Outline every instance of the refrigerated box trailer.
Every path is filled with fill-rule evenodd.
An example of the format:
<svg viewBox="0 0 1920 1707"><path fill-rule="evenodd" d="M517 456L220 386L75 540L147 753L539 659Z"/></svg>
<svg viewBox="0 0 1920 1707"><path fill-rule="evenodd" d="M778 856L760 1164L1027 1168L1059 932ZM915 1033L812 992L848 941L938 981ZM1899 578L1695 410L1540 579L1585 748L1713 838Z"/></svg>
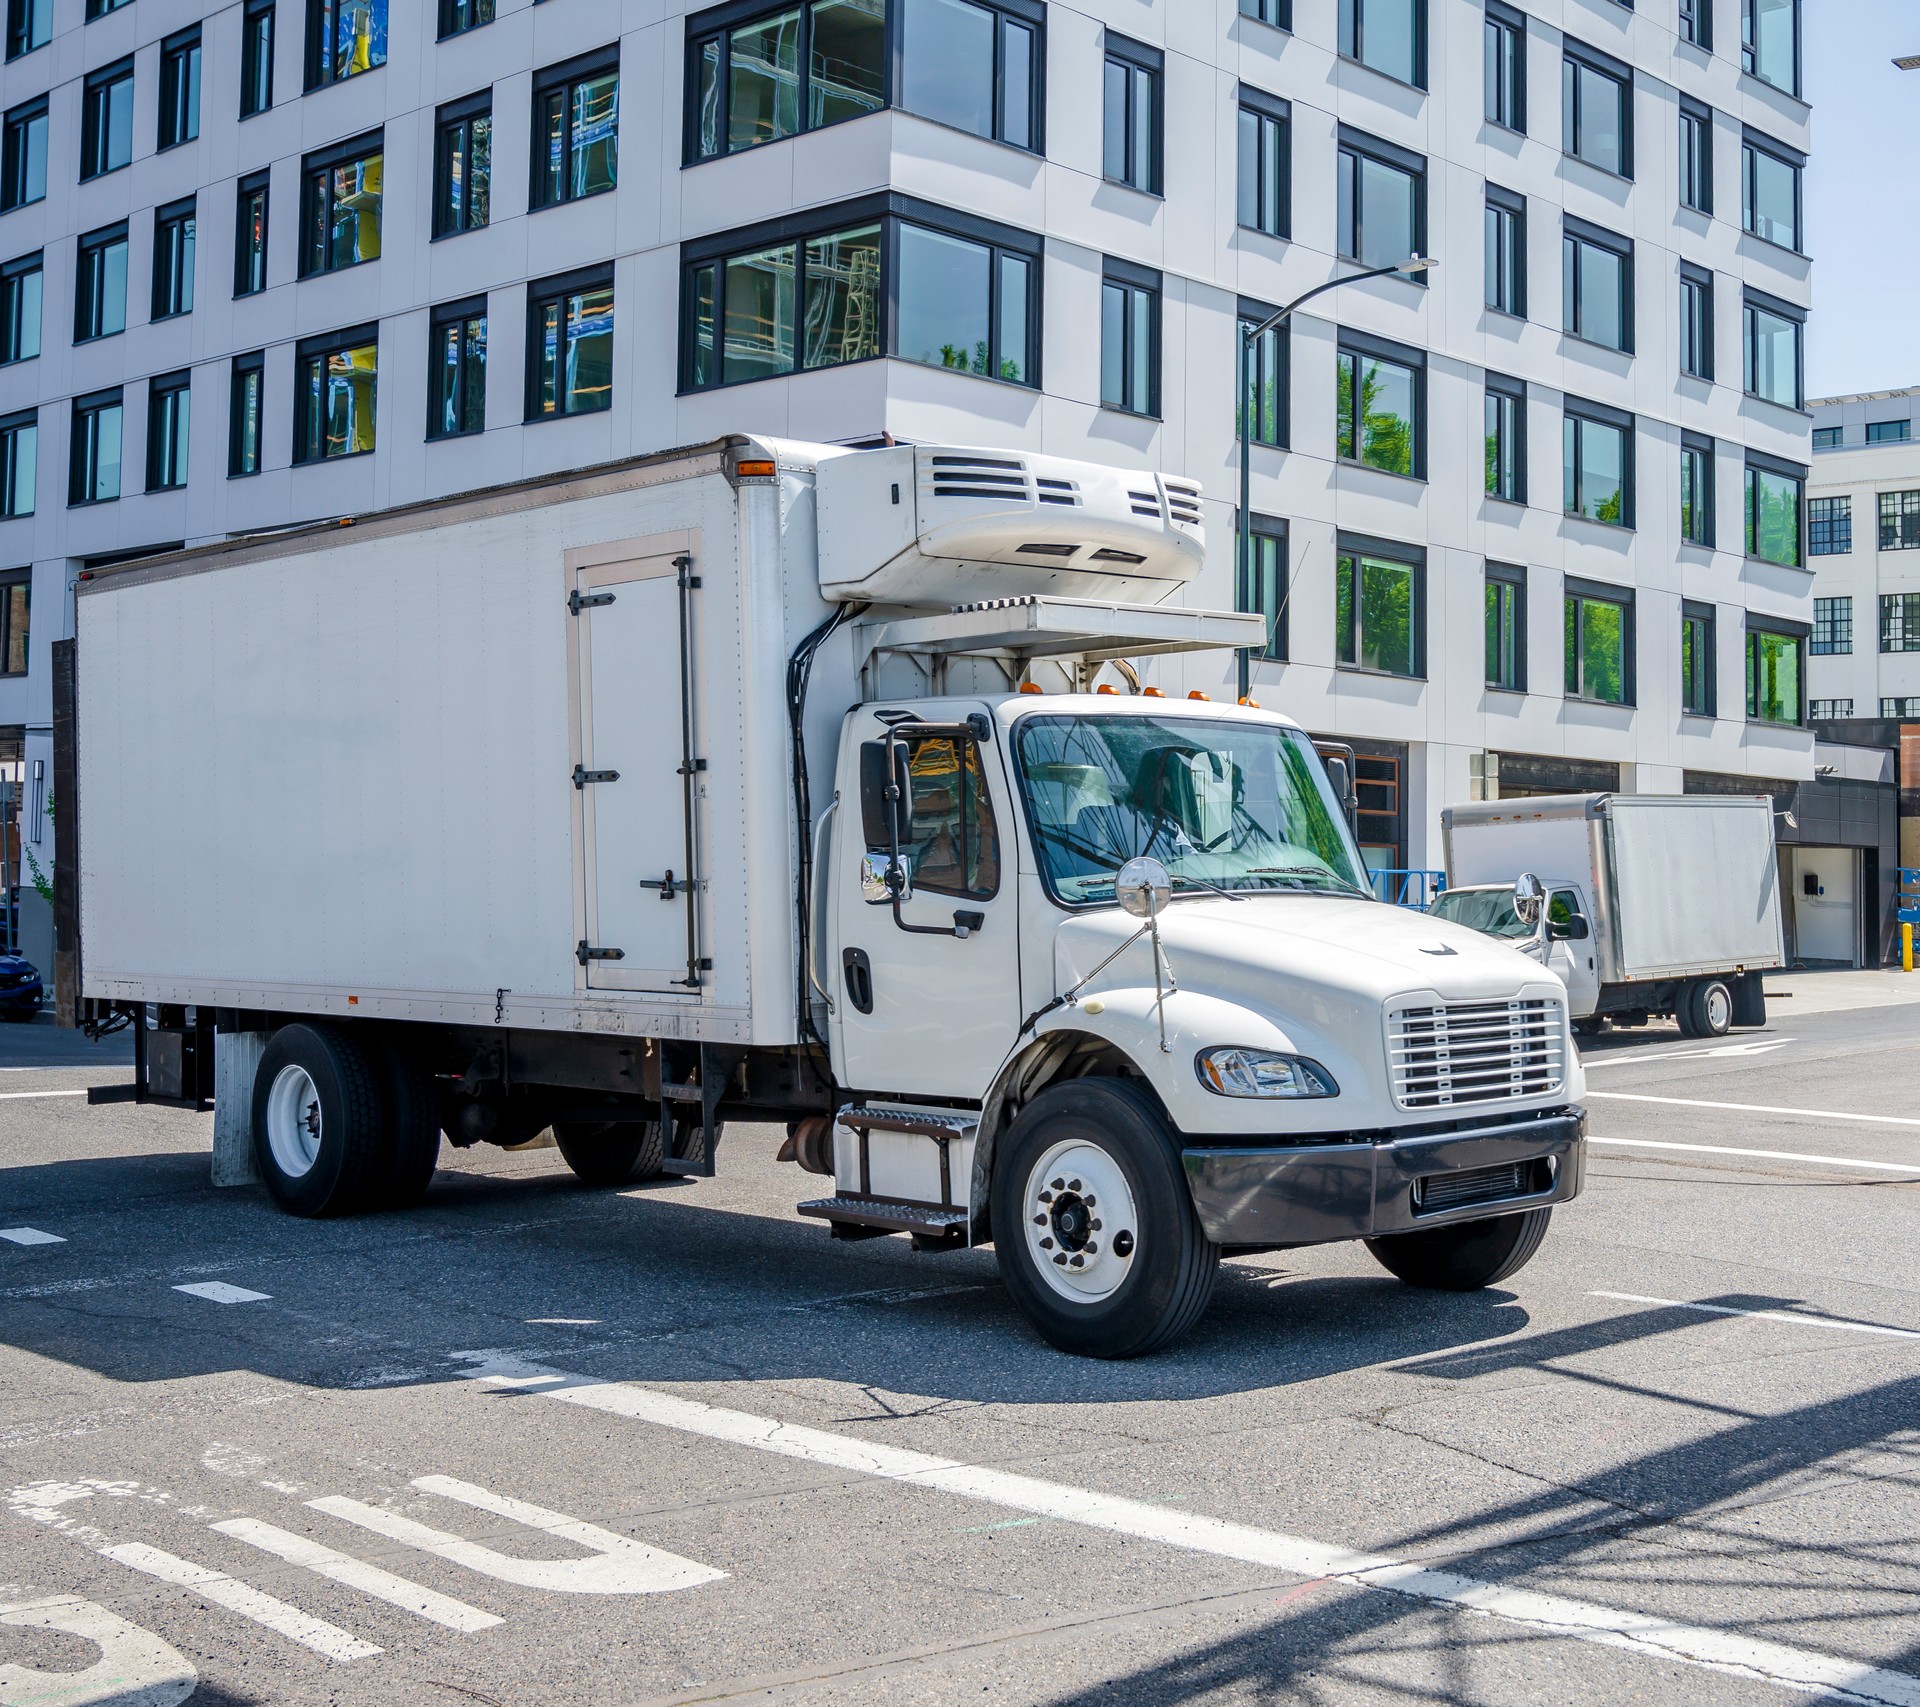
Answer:
<svg viewBox="0 0 1920 1707"><path fill-rule="evenodd" d="M1156 655L1262 644L1261 618L1180 603L1205 554L1200 489L1187 481L1016 452L921 446L859 451L738 437L685 451L115 567L82 577L57 752L78 809L60 816L75 1020L136 1027L138 1096L204 1099L218 1042L227 1092L215 1125L238 1135L285 1208L318 1215L418 1202L442 1144L512 1143L551 1126L567 1164L592 1184L713 1170L729 1122L785 1122L785 1156L833 1183L799 1209L844 1238L904 1233L924 1249L992 1242L1013 1297L1054 1344L1105 1356L1142 1352L1178 1334L1204 1307L1220 1251L1359 1238L1409 1282L1469 1288L1512 1273L1581 1184L1584 1118L1560 981L1502 943L1374 901L1337 789L1299 726L1254 706L1167 699L1139 680Z"/></svg>
<svg viewBox="0 0 1920 1707"><path fill-rule="evenodd" d="M1591 1032L1610 1021L1643 1025L1649 1016L1671 1014L1689 1036L1722 1036L1733 1026L1765 1025L1764 971L1784 966L1773 804L1769 796L1595 794L1455 805L1442 812L1447 888L1432 906L1436 914L1521 944L1563 978L1576 1028ZM1548 907L1537 928L1516 918L1510 897L1523 872L1535 873L1548 890Z"/></svg>

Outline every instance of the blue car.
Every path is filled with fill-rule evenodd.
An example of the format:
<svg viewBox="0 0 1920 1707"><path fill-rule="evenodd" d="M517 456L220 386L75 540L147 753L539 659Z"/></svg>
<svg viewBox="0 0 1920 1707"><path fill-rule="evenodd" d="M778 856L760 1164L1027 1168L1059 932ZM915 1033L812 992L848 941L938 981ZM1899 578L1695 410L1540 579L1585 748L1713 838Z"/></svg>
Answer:
<svg viewBox="0 0 1920 1707"><path fill-rule="evenodd" d="M21 956L0 954L0 1020L15 1022L30 1022L40 1011L43 993L42 979L37 969Z"/></svg>

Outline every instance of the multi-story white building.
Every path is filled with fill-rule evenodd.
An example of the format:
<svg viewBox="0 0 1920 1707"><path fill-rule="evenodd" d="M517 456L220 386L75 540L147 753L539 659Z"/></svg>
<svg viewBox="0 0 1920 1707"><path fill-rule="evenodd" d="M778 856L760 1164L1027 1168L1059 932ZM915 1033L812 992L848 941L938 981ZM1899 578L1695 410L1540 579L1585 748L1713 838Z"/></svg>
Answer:
<svg viewBox="0 0 1920 1707"><path fill-rule="evenodd" d="M1262 341L1254 390L1251 603L1270 614L1274 656L1253 662L1253 696L1362 751L1364 836L1382 866L1438 865L1438 807L1474 792L1810 777L1800 661L1813 613L1801 507L1809 443L1799 355L1809 290L1799 197L1810 115L1801 95L1797 0L738 0L688 14L666 0L8 0L0 225L0 566L21 589L2 600L0 724L31 771L48 754L48 645L69 630L72 580L88 563L191 540L370 510L744 430L823 440L909 439L1034 450L1182 473L1204 482L1212 556L1194 603L1235 602L1237 329L1341 272L1430 253L1435 271L1344 286ZM1233 693L1226 661L1164 684ZM222 667L270 668L289 633Z"/></svg>

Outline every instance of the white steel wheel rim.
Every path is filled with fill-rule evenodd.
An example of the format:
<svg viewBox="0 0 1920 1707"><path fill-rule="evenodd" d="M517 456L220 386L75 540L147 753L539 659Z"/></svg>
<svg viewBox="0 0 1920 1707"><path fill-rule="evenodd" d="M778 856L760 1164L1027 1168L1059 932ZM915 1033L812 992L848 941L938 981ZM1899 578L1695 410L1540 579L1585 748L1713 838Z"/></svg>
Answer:
<svg viewBox="0 0 1920 1707"><path fill-rule="evenodd" d="M1074 1303L1091 1304L1107 1299L1122 1285L1138 1255L1139 1220L1134 1197L1118 1161L1098 1144L1072 1139L1050 1146L1029 1171L1023 1190L1022 1209L1027 1246L1033 1266L1053 1291Z"/></svg>
<svg viewBox="0 0 1920 1707"><path fill-rule="evenodd" d="M1723 1034L1730 1027L1731 1001L1730 994L1723 985L1715 984L1708 987L1702 1005L1709 1033L1715 1035Z"/></svg>
<svg viewBox="0 0 1920 1707"><path fill-rule="evenodd" d="M305 1068L294 1063L280 1069L271 1086L266 1105L266 1134L275 1165L289 1178L302 1178L313 1169L321 1147L323 1128L319 1096L314 1081Z"/></svg>

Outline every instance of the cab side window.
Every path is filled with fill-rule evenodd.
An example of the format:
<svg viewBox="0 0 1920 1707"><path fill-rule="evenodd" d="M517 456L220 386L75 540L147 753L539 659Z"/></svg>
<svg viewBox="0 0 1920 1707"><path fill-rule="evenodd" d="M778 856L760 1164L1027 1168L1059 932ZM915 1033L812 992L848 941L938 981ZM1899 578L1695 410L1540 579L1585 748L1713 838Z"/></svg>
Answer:
<svg viewBox="0 0 1920 1707"><path fill-rule="evenodd" d="M909 809L901 846L913 890L973 899L991 898L998 890L1000 852L997 825L982 770L978 743L950 736L924 736L903 741ZM885 838L877 842L871 825L867 831L868 852L882 856L890 851Z"/></svg>

